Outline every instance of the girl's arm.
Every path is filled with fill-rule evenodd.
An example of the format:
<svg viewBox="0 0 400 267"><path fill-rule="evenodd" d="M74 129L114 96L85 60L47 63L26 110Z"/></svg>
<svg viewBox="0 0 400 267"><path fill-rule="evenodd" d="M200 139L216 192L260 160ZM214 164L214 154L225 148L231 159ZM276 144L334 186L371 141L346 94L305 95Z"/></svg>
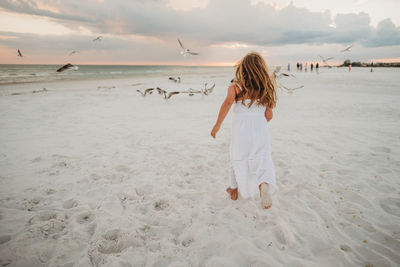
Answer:
<svg viewBox="0 0 400 267"><path fill-rule="evenodd" d="M211 132L211 135L214 139L216 136L216 134L219 130L222 123L230 109L230 108L235 101L236 94L235 90L234 85L231 85L228 89L227 97L226 98L222 104L220 108L220 109L217 121L214 126Z"/></svg>
<svg viewBox="0 0 400 267"><path fill-rule="evenodd" d="M272 108L266 107L265 114L266 119L268 122L272 119L273 115Z"/></svg>

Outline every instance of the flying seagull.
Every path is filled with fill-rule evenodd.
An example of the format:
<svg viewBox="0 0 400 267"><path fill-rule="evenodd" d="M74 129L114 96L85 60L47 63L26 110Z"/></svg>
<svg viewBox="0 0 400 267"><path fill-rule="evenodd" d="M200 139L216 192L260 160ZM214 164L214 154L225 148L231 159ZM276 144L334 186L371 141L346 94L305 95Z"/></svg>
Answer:
<svg viewBox="0 0 400 267"><path fill-rule="evenodd" d="M199 53L193 52L188 49L185 48L180 40L178 38L178 41L182 49L181 54L184 56L189 55L187 54L194 55L199 55Z"/></svg>
<svg viewBox="0 0 400 267"><path fill-rule="evenodd" d="M156 89L159 95L166 95L167 92L164 90L158 87Z"/></svg>
<svg viewBox="0 0 400 267"><path fill-rule="evenodd" d="M291 94L295 91L293 90L297 90L300 89L304 87L304 85L298 86L300 87L293 88L289 88L282 85L279 86L281 87L287 91L287 93Z"/></svg>
<svg viewBox="0 0 400 267"><path fill-rule="evenodd" d="M172 96L181 93L177 91L172 91L174 92L169 92L167 96L167 94L165 94L165 99L170 99L171 97Z"/></svg>
<svg viewBox="0 0 400 267"><path fill-rule="evenodd" d="M291 74L284 73L280 73L277 77L284 76L289 77L290 76L295 78L295 75Z"/></svg>
<svg viewBox="0 0 400 267"><path fill-rule="evenodd" d="M169 77L169 80L179 83L181 82L181 78L179 77L175 78L173 77Z"/></svg>
<svg viewBox="0 0 400 267"><path fill-rule="evenodd" d="M80 68L77 66L75 66L69 63L65 65L58 69L56 72L61 72L69 70L77 70Z"/></svg>
<svg viewBox="0 0 400 267"><path fill-rule="evenodd" d="M295 77L294 75L280 72L281 68L280 66L277 66L273 72L273 76L276 78L278 78L282 76L286 76L286 77L290 76Z"/></svg>
<svg viewBox="0 0 400 267"><path fill-rule="evenodd" d="M202 92L203 94L208 96L208 95L212 93L215 86L215 84L209 88L207 88L207 84L209 83L205 83L205 88L201 90L201 94Z"/></svg>
<svg viewBox="0 0 400 267"><path fill-rule="evenodd" d="M350 51L350 50L353 46L353 44L349 46L342 50L340 51L343 52Z"/></svg>
<svg viewBox="0 0 400 267"><path fill-rule="evenodd" d="M93 38L93 42L97 41L101 41L102 39L101 40L102 36L99 36L97 37L94 39Z"/></svg>
<svg viewBox="0 0 400 267"><path fill-rule="evenodd" d="M145 90L144 91L144 92L139 91L141 90L135 90L138 92L143 96L146 96L146 94L152 94L154 89L155 88L149 88Z"/></svg>
<svg viewBox="0 0 400 267"><path fill-rule="evenodd" d="M23 56L20 50L18 48L17 52L19 57L23 57Z"/></svg>
<svg viewBox="0 0 400 267"><path fill-rule="evenodd" d="M72 51L69 55L70 56L74 54L79 53L79 51L74 51L76 50Z"/></svg>
<svg viewBox="0 0 400 267"><path fill-rule="evenodd" d="M319 56L324 63L327 64L328 64L328 61L332 59L333 59L333 57L325 58L320 55Z"/></svg>

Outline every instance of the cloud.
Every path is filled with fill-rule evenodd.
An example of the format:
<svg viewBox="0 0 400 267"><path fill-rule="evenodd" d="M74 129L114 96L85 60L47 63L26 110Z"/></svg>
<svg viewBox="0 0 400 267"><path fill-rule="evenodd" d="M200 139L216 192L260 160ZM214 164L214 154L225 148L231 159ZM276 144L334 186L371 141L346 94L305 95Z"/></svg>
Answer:
<svg viewBox="0 0 400 267"><path fill-rule="evenodd" d="M42 16L58 19L75 21L80 22L90 22L91 20L82 16L77 16L70 14L58 13L50 10L44 9L39 8L37 1L31 0L19 0L15 1L11 0L4 0L0 2L0 7L6 10L18 13L22 13L26 14Z"/></svg>
<svg viewBox="0 0 400 267"><path fill-rule="evenodd" d="M331 15L330 11L314 12L291 4L279 9L272 5L261 2L256 4L243 0L210 0L206 5L189 9L173 8L168 0L127 1L123 0L87 0L83 1L71 0L0 0L0 12L10 12L35 15L29 21L39 16L50 22L72 29L62 34L45 34L45 29L39 34L28 33L32 23L27 23L27 33L16 33L4 27L0 31L0 63L10 62L15 63L22 61L15 56L15 48L22 48L26 57L22 60L31 63L58 63L71 60L78 64L90 63L97 64L118 62L122 64L206 64L210 62L234 62L251 50L259 51L275 64L292 60L318 60L317 55L334 56L336 61L341 62L349 56L353 60L368 59L372 57L389 58L398 57L398 50L400 46L400 28L389 19L382 20L375 28L370 23L370 16L365 12ZM201 54L197 57L181 58L177 38L182 39L186 46ZM350 43L355 43L351 53L338 52ZM103 41L94 43L91 40L98 35L103 35ZM71 50L80 50L79 54L67 57ZM15 17L27 17L16 14Z"/></svg>
<svg viewBox="0 0 400 267"><path fill-rule="evenodd" d="M332 43L358 43L369 46L377 46L398 45L400 36L399 28L395 26L389 19L383 21L375 28L371 26L368 14L364 13L337 14L333 21L329 12L313 12L307 9L297 7L291 4L281 9L266 3L259 3L252 5L250 1L236 0L210 0L204 8L196 8L189 10L172 9L168 1L160 0L141 1L107 0L102 1L94 0L79 1L75 0L63 1L37 0L4 0L0 2L0 7L11 11L50 17L70 28L85 27L96 33L103 33L124 35L137 34L166 39L173 39L179 36L195 40L199 43L208 44L223 42L239 42L267 46L293 44ZM331 27L332 22L336 28Z"/></svg>
<svg viewBox="0 0 400 267"><path fill-rule="evenodd" d="M366 43L366 45L371 47L376 46L377 46L400 45L400 27L396 27L392 22L390 19L386 19L379 22L377 27L374 31L373 37L369 39Z"/></svg>

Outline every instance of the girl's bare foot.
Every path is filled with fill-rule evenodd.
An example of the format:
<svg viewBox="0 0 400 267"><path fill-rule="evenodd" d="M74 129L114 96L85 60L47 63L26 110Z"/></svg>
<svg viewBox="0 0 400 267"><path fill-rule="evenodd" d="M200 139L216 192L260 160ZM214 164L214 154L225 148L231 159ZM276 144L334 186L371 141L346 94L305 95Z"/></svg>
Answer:
<svg viewBox="0 0 400 267"><path fill-rule="evenodd" d="M227 188L226 190L230 195L232 200L237 200L238 196L238 190L236 187L235 189Z"/></svg>
<svg viewBox="0 0 400 267"><path fill-rule="evenodd" d="M269 192L269 186L267 183L263 183L259 185L260 194L261 202L261 206L263 209L267 209L271 207L272 205L272 199Z"/></svg>

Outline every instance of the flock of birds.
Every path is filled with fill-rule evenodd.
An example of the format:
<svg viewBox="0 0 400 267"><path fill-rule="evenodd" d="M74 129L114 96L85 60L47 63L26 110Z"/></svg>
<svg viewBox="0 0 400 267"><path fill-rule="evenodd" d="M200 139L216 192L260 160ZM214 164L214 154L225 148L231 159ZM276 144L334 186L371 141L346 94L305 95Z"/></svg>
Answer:
<svg viewBox="0 0 400 267"><path fill-rule="evenodd" d="M212 93L214 88L215 88L215 84L214 83L211 87L207 88L208 83L206 83L205 82L204 89L197 90L190 88L188 90L184 91L174 91L168 92L158 87L154 88L150 88L146 89L142 92L141 90L135 90L139 93L144 97L148 94L152 94L155 89L157 91L159 95L164 96L164 99L168 100L169 99L174 95L181 94L187 94L190 96L192 96L196 94L206 95L207 96Z"/></svg>
<svg viewBox="0 0 400 267"><path fill-rule="evenodd" d="M281 67L277 66L273 72L274 78L279 78L284 76L288 77L288 76L296 78L295 77L294 75L280 72L281 71ZM304 87L304 85L300 85L300 86L294 88L290 88L285 86L279 82L278 83L278 88L280 88L284 90L289 94L291 94L296 90L300 89ZM326 58L320 55L319 56L324 64L328 67L330 68L333 67L329 65L328 61L334 59L334 57L328 57ZM343 49L344 50L340 50L340 52L346 52L350 51L353 46L353 44L352 44Z"/></svg>
<svg viewBox="0 0 400 267"><path fill-rule="evenodd" d="M296 90L300 89L304 87L304 85L299 86L294 88L290 88L285 86L279 82L279 78L284 77L291 77L296 78L295 75L281 72L281 67L279 66L277 66L273 72L274 79L278 81L277 84L278 88L280 88L286 90L287 93L291 94Z"/></svg>
<svg viewBox="0 0 400 267"><path fill-rule="evenodd" d="M194 52L187 48L185 48L181 40L178 39L179 44L181 48L182 49L180 53L185 57L188 55L199 55L199 53ZM55 71L58 72L62 72L70 70L77 70L80 68L70 63L67 63L60 68ZM102 36L98 36L91 41L96 42L102 41ZM76 50L72 50L68 55L69 57L80 52ZM17 55L22 58L23 57L24 57L20 49L17 49Z"/></svg>
<svg viewBox="0 0 400 267"><path fill-rule="evenodd" d="M173 95L182 94L187 94L190 96L197 94L205 95L207 96L212 93L214 88L215 88L215 84L208 88L207 87L208 83L205 82L204 89L197 90L190 88L185 91L174 91L168 92L158 87L145 89L143 92L141 90L137 90L142 96L146 96L148 94L152 94L155 89L159 93L157 94L164 96L165 99L170 99ZM191 50L185 47L180 39L177 40L181 48L181 54L185 57L188 55L199 55L199 53L191 51ZM75 71L79 69L79 67L74 65L70 63L67 63L55 71L58 72L62 72L71 70L75 70ZM169 77L169 80L178 83L182 82L180 77L174 78L176 77ZM91 41L96 42L102 40L102 36L98 36ZM79 53L79 51L75 50L70 52L68 56L71 56L75 54ZM18 48L17 53L19 57L23 57L22 52ZM97 88L103 88L102 86ZM107 89L111 89L108 86ZM110 87L113 88L115 87Z"/></svg>
<svg viewBox="0 0 400 267"><path fill-rule="evenodd" d="M205 83L205 88L200 90L195 90L191 88L185 91L176 91L168 92L158 87L156 88L148 88L143 91L137 90L142 96L146 96L146 94L152 94L156 89L159 95L163 95L165 99L170 99L173 95L180 94L187 94L192 97L195 94L209 95L214 90L215 84L209 88L207 88L207 83ZM200 54L192 51L185 47L180 39L177 40L181 48L181 54L185 57L189 55L195 56ZM294 75L286 73L281 72L281 67L277 66L274 71L273 76L277 79L283 77L295 77ZM58 72L62 72L72 70L78 71L79 67L69 63L64 65L60 68L55 71ZM290 88L285 86L278 82L278 87L287 91L287 93L292 94L296 90L300 89L304 87L304 85L299 86L294 88ZM326 58L320 55L319 56L322 61L326 66L331 67L327 61L334 59L334 57L328 57ZM181 77L169 77L169 80L177 83L181 83ZM346 52L350 51L353 46L353 44L340 51L341 52ZM98 36L91 41L98 42L102 41L102 36ZM71 56L75 54L79 53L79 51L75 50L70 52L68 56ZM19 48L17 51L17 55L22 58L23 55Z"/></svg>
<svg viewBox="0 0 400 267"><path fill-rule="evenodd" d="M328 62L330 60L334 59L334 57L331 57L325 58L320 55L319 56L324 64L329 67L331 67ZM339 51L341 52L349 52L353 46L353 44L351 44L351 45L342 50Z"/></svg>

